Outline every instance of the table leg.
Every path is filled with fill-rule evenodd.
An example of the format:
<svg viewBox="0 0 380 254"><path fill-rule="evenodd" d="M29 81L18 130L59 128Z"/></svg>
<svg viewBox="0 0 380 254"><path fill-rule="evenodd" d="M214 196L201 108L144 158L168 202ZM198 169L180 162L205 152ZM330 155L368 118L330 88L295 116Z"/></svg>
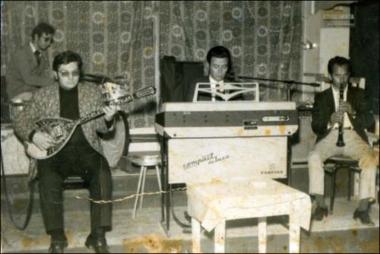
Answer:
<svg viewBox="0 0 380 254"><path fill-rule="evenodd" d="M201 244L201 237L200 232L201 234L201 228L200 223L195 219L193 218L191 219L192 223L192 252L195 253L200 253L201 251L200 242Z"/></svg>
<svg viewBox="0 0 380 254"><path fill-rule="evenodd" d="M225 222L224 220L218 224L215 229L215 233L214 240L215 241L214 246L214 252L217 253L224 253L225 251Z"/></svg>
<svg viewBox="0 0 380 254"><path fill-rule="evenodd" d="M258 220L258 245L259 253L266 253L267 241L267 226L266 217L259 217Z"/></svg>
<svg viewBox="0 0 380 254"><path fill-rule="evenodd" d="M360 182L360 174L358 172L354 172L354 191L353 196L354 200L358 200L359 198Z"/></svg>
<svg viewBox="0 0 380 254"><path fill-rule="evenodd" d="M289 253L299 253L300 239L300 227L297 222L296 224L295 222L295 215L291 214L289 216Z"/></svg>

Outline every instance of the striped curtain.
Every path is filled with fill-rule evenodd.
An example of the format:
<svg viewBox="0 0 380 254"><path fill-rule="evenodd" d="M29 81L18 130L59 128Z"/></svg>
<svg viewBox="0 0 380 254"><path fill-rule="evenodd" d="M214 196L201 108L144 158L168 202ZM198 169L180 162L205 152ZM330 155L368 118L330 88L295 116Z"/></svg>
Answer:
<svg viewBox="0 0 380 254"><path fill-rule="evenodd" d="M1 51L1 75L5 74L7 61L18 46L28 43L32 29L40 21L48 22L57 28L55 42L49 51L51 60L59 52L69 49L80 53L84 61L84 69L86 73L106 75L110 77L122 76L130 93L140 88L154 85L154 31L152 17L158 15L160 23L160 56L171 55L182 61L203 61L209 49L216 45L225 45L232 53L235 73L239 75L276 79L290 79L299 80L301 76L301 68L302 50L301 46L302 32L302 3L297 1L22 1L2 1L1 6ZM155 97L137 101L127 107L136 109L130 114L131 127L153 126L155 112ZM270 86L264 86L261 90L261 100L285 100L286 90L283 84L274 83Z"/></svg>

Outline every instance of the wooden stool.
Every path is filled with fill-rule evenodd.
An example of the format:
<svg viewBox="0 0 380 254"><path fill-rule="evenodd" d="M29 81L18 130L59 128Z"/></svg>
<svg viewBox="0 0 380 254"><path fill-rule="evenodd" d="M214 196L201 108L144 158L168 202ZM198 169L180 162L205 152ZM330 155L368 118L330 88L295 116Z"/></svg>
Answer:
<svg viewBox="0 0 380 254"><path fill-rule="evenodd" d="M340 156L334 156L327 159L324 164L324 169L327 174L331 176L330 191L331 191L330 196L330 207L329 211L331 215L333 212L334 204L336 189L336 175L338 170L343 168L347 170L348 174L348 195L347 199L350 200L352 193L352 174L356 173L360 174L361 170L358 166L358 161L352 159L348 157ZM354 194L359 189L357 185L354 189ZM357 181L355 181L356 186Z"/></svg>
<svg viewBox="0 0 380 254"><path fill-rule="evenodd" d="M140 195L144 192L146 176L147 168L150 167L155 167L159 189L159 191L162 191L162 188L160 176L160 172L161 156L159 152L139 152L137 153L133 153L128 156L128 160L132 163L140 166L140 171L138 184L136 194L137 195L135 199L133 214L133 218L135 218L137 209L137 205L140 197L140 210L142 207L143 199L143 195Z"/></svg>

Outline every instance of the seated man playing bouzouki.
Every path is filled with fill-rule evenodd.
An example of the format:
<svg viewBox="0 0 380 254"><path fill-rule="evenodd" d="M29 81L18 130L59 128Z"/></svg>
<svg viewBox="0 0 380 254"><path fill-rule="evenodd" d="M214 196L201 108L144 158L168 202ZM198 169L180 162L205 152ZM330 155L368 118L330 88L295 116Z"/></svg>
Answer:
<svg viewBox="0 0 380 254"><path fill-rule="evenodd" d="M37 165L42 216L46 231L51 237L50 253L61 253L68 244L64 231L63 200L62 194L63 190L63 182L68 176L79 175L89 183L90 198L97 200L110 200L112 195L112 181L109 164L105 157L101 144L100 134L111 136L115 129L114 125L118 107L114 105L104 106L101 90L98 86L79 82L82 69L82 60L78 54L70 51L66 51L57 55L53 62L53 68L57 82L53 85L44 87L34 93L31 100L15 119L15 133L25 142L29 142L42 149L48 149L54 146L56 142L52 137L40 130L35 131L35 121L46 118L63 118L75 120L96 109L103 109L105 115L84 123L76 128L65 145L58 153L51 157L37 161ZM92 248L98 253L108 253L108 248L105 237L105 232L111 229L112 203L91 203L91 232L87 238L85 245Z"/></svg>

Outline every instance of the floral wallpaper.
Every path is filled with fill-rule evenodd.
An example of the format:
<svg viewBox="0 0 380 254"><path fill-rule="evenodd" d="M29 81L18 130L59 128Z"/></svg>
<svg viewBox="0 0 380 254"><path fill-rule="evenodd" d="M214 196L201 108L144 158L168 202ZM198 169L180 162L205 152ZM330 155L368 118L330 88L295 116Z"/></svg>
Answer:
<svg viewBox="0 0 380 254"><path fill-rule="evenodd" d="M122 76L130 93L142 87L154 85L154 31L152 17L157 15L159 22L160 56L171 55L182 61L203 61L209 48L218 45L223 45L230 49L233 59L235 74L262 78L299 80L301 76L302 3L298 1L1 1L1 75L5 75L7 62L12 52L19 46L28 43L32 29L39 21L45 21L56 27L55 42L49 51L51 60L58 52L69 49L80 53L84 61L84 68L86 73L106 75L110 77ZM130 115L131 127L152 126L156 110L149 107L144 108L147 102L154 101L155 97L134 102L131 107L143 109ZM276 87L262 87L261 100L282 100L286 98L286 92L282 84L272 84Z"/></svg>

